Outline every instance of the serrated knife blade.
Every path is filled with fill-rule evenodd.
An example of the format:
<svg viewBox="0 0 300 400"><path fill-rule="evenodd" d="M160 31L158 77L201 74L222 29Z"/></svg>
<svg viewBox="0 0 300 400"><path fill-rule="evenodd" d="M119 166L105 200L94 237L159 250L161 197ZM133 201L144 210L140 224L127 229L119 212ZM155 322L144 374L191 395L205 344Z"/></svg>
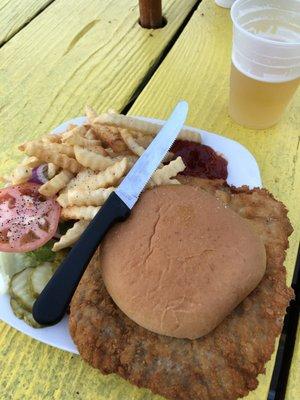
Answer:
<svg viewBox="0 0 300 400"><path fill-rule="evenodd" d="M188 105L186 101L181 101L176 106L168 120L142 155L137 161L119 186L115 192L124 202L131 210L137 201L140 194L163 159L169 150L183 126L187 116L188 110Z"/></svg>

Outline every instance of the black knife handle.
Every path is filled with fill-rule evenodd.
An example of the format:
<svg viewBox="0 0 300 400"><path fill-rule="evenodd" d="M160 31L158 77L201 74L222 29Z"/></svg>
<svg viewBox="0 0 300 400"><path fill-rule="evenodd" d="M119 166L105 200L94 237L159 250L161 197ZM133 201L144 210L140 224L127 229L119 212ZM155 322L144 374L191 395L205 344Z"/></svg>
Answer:
<svg viewBox="0 0 300 400"><path fill-rule="evenodd" d="M126 219L130 214L130 210L123 201L119 198L115 192L112 192L109 197L79 239L57 270L36 301L33 307L33 316L36 321L43 325L51 325L60 321L63 317L67 309L72 297L87 266L101 241L111 226L116 222Z"/></svg>

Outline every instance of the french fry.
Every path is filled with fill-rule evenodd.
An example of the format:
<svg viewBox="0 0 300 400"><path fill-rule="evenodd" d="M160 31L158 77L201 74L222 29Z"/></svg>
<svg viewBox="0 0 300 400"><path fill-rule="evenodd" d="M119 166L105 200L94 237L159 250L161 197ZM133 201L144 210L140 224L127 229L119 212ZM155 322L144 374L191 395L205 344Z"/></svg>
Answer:
<svg viewBox="0 0 300 400"><path fill-rule="evenodd" d="M118 161L114 164L103 171L100 172L85 179L81 187L87 188L91 190L102 188L107 188L107 187L116 185L120 180L124 174L128 171L130 167L130 163L125 156L122 160Z"/></svg>
<svg viewBox="0 0 300 400"><path fill-rule="evenodd" d="M114 187L110 187L108 188L102 188L94 190L87 190L89 189L84 190L77 188L71 189L66 192L59 195L56 201L64 208L72 206L98 206L103 205L109 196L114 190Z"/></svg>
<svg viewBox="0 0 300 400"><path fill-rule="evenodd" d="M121 153L116 153L109 147L108 147L105 149L109 157L114 158L119 156L120 154Z"/></svg>
<svg viewBox="0 0 300 400"><path fill-rule="evenodd" d="M115 113L106 113L100 115L93 120L93 126L102 125L106 125L118 127L136 131L149 135L155 136L160 129L161 129L161 125L132 117L119 114ZM192 141L201 143L201 138L199 134L189 129L183 128L178 135L178 139Z"/></svg>
<svg viewBox="0 0 300 400"><path fill-rule="evenodd" d="M87 105L85 107L85 113L89 121L93 121L98 115L96 111L91 107Z"/></svg>
<svg viewBox="0 0 300 400"><path fill-rule="evenodd" d="M13 185L16 184L20 184L25 182L29 180L31 176L32 172L32 168L28 166L20 165L18 165L14 170L9 178L9 180Z"/></svg>
<svg viewBox="0 0 300 400"><path fill-rule="evenodd" d="M77 125L76 124L72 124L72 123L68 125L67 130L68 131L69 131L77 127Z"/></svg>
<svg viewBox="0 0 300 400"><path fill-rule="evenodd" d="M92 129L90 129L92 128L88 129L85 135L85 138L88 139L92 140L96 140L96 136L94 134Z"/></svg>
<svg viewBox="0 0 300 400"><path fill-rule="evenodd" d="M87 130L86 129L84 126L79 126L75 125L72 129L69 129L65 132L61 134L61 139L63 143L66 143L68 139L69 139L74 136L84 137L85 134ZM72 143L68 143L66 144L71 144L72 146Z"/></svg>
<svg viewBox="0 0 300 400"><path fill-rule="evenodd" d="M40 187L38 192L47 197L51 197L53 196L66 186L69 181L73 178L73 174L69 171L65 170L62 170L61 172L56 175L51 179Z"/></svg>
<svg viewBox="0 0 300 400"><path fill-rule="evenodd" d="M61 135L59 134L53 133L49 133L51 134L47 134L42 137L41 140L46 143L57 143L57 144L61 143Z"/></svg>
<svg viewBox="0 0 300 400"><path fill-rule="evenodd" d="M201 135L198 133L190 129L184 128L183 128L177 137L178 140L184 140L197 143L201 143L202 142Z"/></svg>
<svg viewBox="0 0 300 400"><path fill-rule="evenodd" d="M159 185L166 184L170 184L170 182L171 178L176 176L179 172L181 172L185 169L185 165L183 162L181 157L177 157L176 159L172 161L167 165L155 171L151 178L151 179L148 184L148 187L158 186ZM171 184L174 183L173 181Z"/></svg>
<svg viewBox="0 0 300 400"><path fill-rule="evenodd" d="M74 147L75 156L77 161L83 166L87 168L89 168L96 171L101 171L114 164L115 161L109 157L108 156L104 156L100 154L76 145Z"/></svg>
<svg viewBox="0 0 300 400"><path fill-rule="evenodd" d="M81 220L81 219L85 220L89 220L93 219L101 207L89 206L74 206L70 207L64 208L61 211L61 217L66 220Z"/></svg>
<svg viewBox="0 0 300 400"><path fill-rule="evenodd" d="M140 132L145 134L155 136L161 126L156 124L150 123L149 122L125 115L114 113L105 113L100 115L93 120L93 124L107 125L126 129Z"/></svg>
<svg viewBox="0 0 300 400"><path fill-rule="evenodd" d="M103 147L101 145L101 141L99 140L93 140L83 137L78 133L73 133L73 134L65 139L63 139L65 143L72 146L76 145L90 149L96 148L98 152L105 156L107 154Z"/></svg>
<svg viewBox="0 0 300 400"><path fill-rule="evenodd" d="M79 172L67 185L59 194L65 193L69 190L73 188L89 188L90 190L112 186L118 183L122 177L131 167L138 157L126 157L118 158L114 164L103 171L99 172L98 173L89 169L85 169Z"/></svg>
<svg viewBox="0 0 300 400"><path fill-rule="evenodd" d="M135 131L130 131L130 132L136 141L139 145L146 149L152 141L153 139L154 138L150 135L146 135L142 133Z"/></svg>
<svg viewBox="0 0 300 400"><path fill-rule="evenodd" d="M66 154L69 157L74 157L74 150L72 146L65 144L61 143L53 144L54 148L57 151L62 154Z"/></svg>
<svg viewBox="0 0 300 400"><path fill-rule="evenodd" d="M47 171L48 179L52 179L57 173L59 169L59 167L52 163L48 163L47 167Z"/></svg>
<svg viewBox="0 0 300 400"><path fill-rule="evenodd" d="M121 139L118 128L114 127L105 126L97 124L92 123L92 127L93 131L97 137L101 140L103 144L112 148L114 152L119 153L124 151L128 148L127 147L123 140Z"/></svg>
<svg viewBox="0 0 300 400"><path fill-rule="evenodd" d="M130 133L127 129L120 129L120 133L122 138L127 146L132 152L138 156L141 156L145 150L143 147L138 144Z"/></svg>
<svg viewBox="0 0 300 400"><path fill-rule="evenodd" d="M117 153L113 151L110 147L106 147L105 150L106 151L108 156L112 158L122 159L124 157L135 157L137 159L138 157L132 153L129 149L127 149L124 151Z"/></svg>
<svg viewBox="0 0 300 400"><path fill-rule="evenodd" d="M23 165L29 167L34 168L42 164L42 160L41 162L37 157L33 156L30 157L26 156L21 163Z"/></svg>
<svg viewBox="0 0 300 400"><path fill-rule="evenodd" d="M89 121L87 121L83 123L83 127L87 130L85 131L90 131L88 130L92 129L91 125Z"/></svg>
<svg viewBox="0 0 300 400"><path fill-rule="evenodd" d="M63 189L63 191L71 189L75 187L78 187L83 183L89 178L97 174L96 172L89 169L85 169L81 171L67 184L67 185L65 189Z"/></svg>
<svg viewBox="0 0 300 400"><path fill-rule="evenodd" d="M72 228L71 228L61 237L59 241L54 244L52 250L55 252L65 248L73 245L79 239L81 235L85 230L89 223L89 221L82 220L75 222L75 223Z"/></svg>
<svg viewBox="0 0 300 400"><path fill-rule="evenodd" d="M34 142L28 142L18 147L20 150L31 156L35 156L41 160L48 163L52 163L62 168L62 169L66 169L74 173L79 172L83 167L74 159L58 152L56 143L48 143L38 142L32 141Z"/></svg>
<svg viewBox="0 0 300 400"><path fill-rule="evenodd" d="M137 160L138 158L138 156L134 155L120 155L113 157L114 162L116 162L120 161L124 158L126 158L128 165L128 170L132 167Z"/></svg>
<svg viewBox="0 0 300 400"><path fill-rule="evenodd" d="M131 134L127 129L120 129L120 133L122 138L128 147L132 152L138 156L141 156L145 150L145 148L144 148L137 143ZM173 154L169 152L168 152L165 157L164 156L163 162L167 162L173 159ZM161 166L163 166L162 163ZM152 142L152 137L151 140Z"/></svg>
<svg viewBox="0 0 300 400"><path fill-rule="evenodd" d="M51 142L50 140L43 140L42 138L42 142L46 144L51 144L53 149L62 154L66 154L69 157L73 157L74 159L74 152L73 147L63 143L59 142L54 142L56 141ZM49 138L53 137L57 137L59 135L49 135L48 134ZM61 137L60 140L61 142Z"/></svg>
<svg viewBox="0 0 300 400"><path fill-rule="evenodd" d="M104 156L109 156L109 155L106 150L106 149L103 148L102 145L90 145L92 146L87 146L85 147L92 151L96 153L100 154Z"/></svg>
<svg viewBox="0 0 300 400"><path fill-rule="evenodd" d="M128 155L130 156L126 156L127 164L128 162L128 168L129 166L128 170L134 165L138 158L137 156L133 155ZM115 160L121 160L123 156L119 156L115 158L117 159Z"/></svg>

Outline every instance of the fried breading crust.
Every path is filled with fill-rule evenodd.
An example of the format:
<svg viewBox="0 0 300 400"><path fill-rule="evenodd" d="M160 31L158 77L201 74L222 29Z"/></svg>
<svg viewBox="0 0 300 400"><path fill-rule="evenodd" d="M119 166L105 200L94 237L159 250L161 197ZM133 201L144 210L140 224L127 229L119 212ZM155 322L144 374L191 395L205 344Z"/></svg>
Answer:
<svg viewBox="0 0 300 400"><path fill-rule="evenodd" d="M273 353L276 336L280 333L286 308L293 295L292 290L286 286L286 272L283 264L288 243L287 239L292 230L287 215L287 211L283 204L275 200L267 190L229 187L224 181L217 180L211 181L201 178L180 178L182 183L197 186L213 194L225 204L251 223L257 230L265 243L267 256L267 267L265 276L259 285L213 332L197 340L177 339L155 334L140 327L124 315L112 301L104 286L96 256L88 268L71 302L70 331L83 359L104 373L116 373L138 386L147 388L169 399L184 400L233 400L246 395L257 387L257 375L264 372L264 366Z"/></svg>

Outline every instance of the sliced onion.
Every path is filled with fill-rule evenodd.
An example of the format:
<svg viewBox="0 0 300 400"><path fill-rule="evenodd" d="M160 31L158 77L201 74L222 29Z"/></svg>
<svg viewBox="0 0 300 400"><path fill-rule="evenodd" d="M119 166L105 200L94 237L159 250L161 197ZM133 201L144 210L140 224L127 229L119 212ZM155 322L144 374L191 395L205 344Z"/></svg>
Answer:
<svg viewBox="0 0 300 400"><path fill-rule="evenodd" d="M43 184L47 182L49 180L48 177L48 168L47 164L43 164L37 167L32 170L32 175L30 181L31 182L39 184Z"/></svg>

